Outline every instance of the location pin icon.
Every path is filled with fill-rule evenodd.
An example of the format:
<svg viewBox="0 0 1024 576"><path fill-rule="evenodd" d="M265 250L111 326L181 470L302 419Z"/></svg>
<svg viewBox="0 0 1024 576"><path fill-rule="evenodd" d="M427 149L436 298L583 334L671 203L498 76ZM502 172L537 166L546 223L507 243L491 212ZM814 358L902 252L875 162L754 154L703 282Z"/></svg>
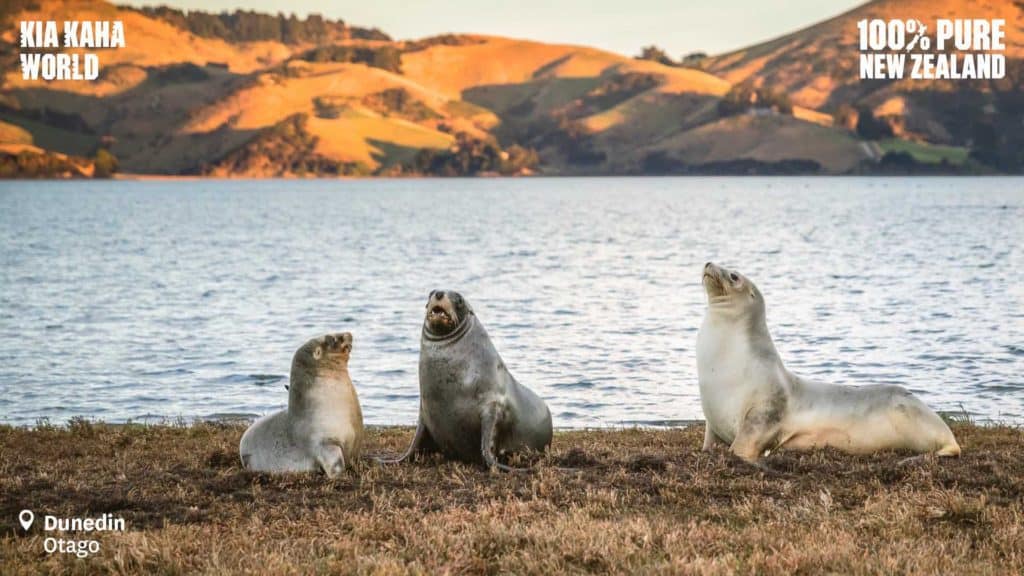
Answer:
<svg viewBox="0 0 1024 576"><path fill-rule="evenodd" d="M27 532L33 523L34 519L34 513L30 510L26 509L21 511L19 515L19 521L25 531Z"/></svg>

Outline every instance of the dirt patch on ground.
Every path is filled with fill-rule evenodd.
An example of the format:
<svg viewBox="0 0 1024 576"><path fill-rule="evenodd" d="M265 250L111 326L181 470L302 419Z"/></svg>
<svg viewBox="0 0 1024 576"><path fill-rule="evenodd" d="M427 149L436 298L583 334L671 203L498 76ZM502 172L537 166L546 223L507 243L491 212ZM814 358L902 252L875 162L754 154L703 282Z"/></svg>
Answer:
<svg viewBox="0 0 1024 576"><path fill-rule="evenodd" d="M77 423L67 428L18 429L0 426L0 553L4 573L189 572L578 573L582 572L705 573L1020 573L1024 568L1024 431L1007 427L956 427L965 455L955 460L928 458L901 464L908 454L887 453L857 458L829 450L808 453L780 452L767 460L772 472L757 470L722 452L700 453L703 429L592 431L558 432L550 455L527 460L535 467L530 473L491 474L478 467L431 458L410 464L380 466L369 462L333 481L317 474L273 476L242 471L236 449L244 426L216 424L143 427ZM44 552L40 520L26 536L16 518L23 508L61 517L113 514L127 520L127 532L56 535L99 540L102 552L88 559ZM368 452L397 454L409 443L411 428L370 429Z"/></svg>

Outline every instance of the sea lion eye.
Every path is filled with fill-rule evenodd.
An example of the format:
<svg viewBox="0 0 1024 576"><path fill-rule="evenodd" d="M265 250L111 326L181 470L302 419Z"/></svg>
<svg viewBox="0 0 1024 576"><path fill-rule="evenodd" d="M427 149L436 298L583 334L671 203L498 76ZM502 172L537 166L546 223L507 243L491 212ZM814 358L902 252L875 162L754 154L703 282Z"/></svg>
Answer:
<svg viewBox="0 0 1024 576"><path fill-rule="evenodd" d="M323 347L317 346L314 351L313 353L313 357L315 360L319 360L322 356L323 353L322 348Z"/></svg>
<svg viewBox="0 0 1024 576"><path fill-rule="evenodd" d="M738 275L735 273L730 273L730 278L733 282L737 282L739 279Z"/></svg>

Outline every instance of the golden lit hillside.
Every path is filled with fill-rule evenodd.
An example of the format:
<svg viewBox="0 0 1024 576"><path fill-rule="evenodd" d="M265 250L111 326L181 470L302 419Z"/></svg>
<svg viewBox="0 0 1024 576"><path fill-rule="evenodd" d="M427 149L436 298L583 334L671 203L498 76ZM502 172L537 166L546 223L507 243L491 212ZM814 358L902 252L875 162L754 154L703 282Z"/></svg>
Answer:
<svg viewBox="0 0 1024 576"><path fill-rule="evenodd" d="M202 38L166 23L129 10L125 10L102 0L39 0L39 9L25 12L19 16L19 20L122 20L125 28L125 48L100 50L101 66L108 68L115 64L124 63L139 67L159 66L183 62L190 62L201 65L212 63L226 64L234 73L247 73L282 61L292 54L292 49L278 42L252 42L232 44L213 38ZM60 82L52 85L62 90L90 91L92 84L85 82ZM23 81L15 69L7 73L8 82L17 85ZM11 27L4 35L8 41L15 41L16 29Z"/></svg>
<svg viewBox="0 0 1024 576"><path fill-rule="evenodd" d="M669 61L632 58L593 48L489 36L444 34L423 39L395 41L380 32L339 22L293 22L284 17L247 12L231 16L158 9L143 11L117 7L101 0L42 1L16 19L119 19L125 22L127 48L101 51L102 76L95 82L23 81L16 66L7 68L0 86L0 154L48 151L85 159L104 149L114 154L126 173L274 176L438 174L601 174L725 172L848 172L868 169L887 150L916 151L915 145L882 147L862 141L856 115L834 116L844 104L876 116L893 138L949 145L962 164L975 129L960 111L966 106L1003 113L992 95L947 86L939 93L928 86L855 82L855 20L865 16L893 16L906 12L949 15L953 5L882 0L770 42L702 61L699 69ZM1005 0L969 0L957 14L1008 12L1012 56L1021 56L1021 10ZM761 104L738 95L748 83L773 88L776 101ZM15 55L13 26L2 37L7 56ZM249 19L245 33L231 27L239 16ZM284 26L302 25L298 33Z"/></svg>
<svg viewBox="0 0 1024 576"><path fill-rule="evenodd" d="M566 45L556 45L497 37L480 36L472 38L478 41L458 46L438 45L404 55L402 65L404 75L422 85L445 94L452 98L459 98L464 90L482 86L520 84L534 79L551 78L575 78L599 76L609 66L628 60L621 56L591 48Z"/></svg>
<svg viewBox="0 0 1024 576"><path fill-rule="evenodd" d="M1006 56L1015 59L1024 58L1024 6L1013 0L874 0L838 16L776 39L709 59L706 66L709 71L732 83L750 80L786 89L796 104L812 108L831 107L850 100L852 91L862 95L867 91L880 88L878 83L862 83L859 79L858 21L862 19L899 19L914 18L930 24L937 18L1004 18L1006 22Z"/></svg>

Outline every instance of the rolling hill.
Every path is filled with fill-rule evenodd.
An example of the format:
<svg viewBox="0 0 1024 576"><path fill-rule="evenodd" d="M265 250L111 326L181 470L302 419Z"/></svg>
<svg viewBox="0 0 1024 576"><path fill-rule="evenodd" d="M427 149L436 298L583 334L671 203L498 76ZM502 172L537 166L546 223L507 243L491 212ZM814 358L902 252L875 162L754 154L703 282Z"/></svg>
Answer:
<svg viewBox="0 0 1024 576"><path fill-rule="evenodd" d="M96 82L23 80L17 68L16 25L5 25L0 56L11 63L0 84L0 154L10 176L33 155L51 154L86 164L100 149L112 152L124 173L232 177L442 174L474 174L861 173L896 167L945 171L1015 171L1012 154L987 166L967 157L968 148L977 147L979 127L994 126L1020 112L1000 96L1015 91L992 83L858 82L855 21L866 16L975 14L1008 18L1008 60L1021 61L1021 4L1005 0L970 0L964 3L881 0L775 40L703 60L698 68L627 57L593 48L478 35L444 35L412 41L394 41L379 31L352 27L345 23L247 13L221 16L123 8L98 0L17 0L21 10L8 15L8 20L122 19L125 23L127 48L100 51L102 74ZM1007 149L1014 136L993 128L987 151ZM763 88L777 101L747 100L747 87ZM867 133L865 119L879 123L882 135ZM963 114L965 106L977 111L977 122ZM887 151L899 162L879 162Z"/></svg>
<svg viewBox="0 0 1024 576"><path fill-rule="evenodd" d="M975 137L976 125L987 109L1000 106L999 91L1006 92L1008 97L1024 98L1020 91L1020 72L1024 54L1024 2L1017 0L881 0L867 3L836 17L770 41L708 59L704 66L708 71L732 83L748 82L773 86L788 93L795 104L832 114L845 105L871 110L876 116L892 118L898 136L931 143L968 146ZM1011 77L1005 81L926 81L905 79L901 81L859 81L858 20L876 18L887 20L913 18L929 23L938 19L1005 18L1006 56ZM990 122L1001 123L1020 119L1018 110L990 111ZM1001 118L1002 111L1012 118Z"/></svg>

